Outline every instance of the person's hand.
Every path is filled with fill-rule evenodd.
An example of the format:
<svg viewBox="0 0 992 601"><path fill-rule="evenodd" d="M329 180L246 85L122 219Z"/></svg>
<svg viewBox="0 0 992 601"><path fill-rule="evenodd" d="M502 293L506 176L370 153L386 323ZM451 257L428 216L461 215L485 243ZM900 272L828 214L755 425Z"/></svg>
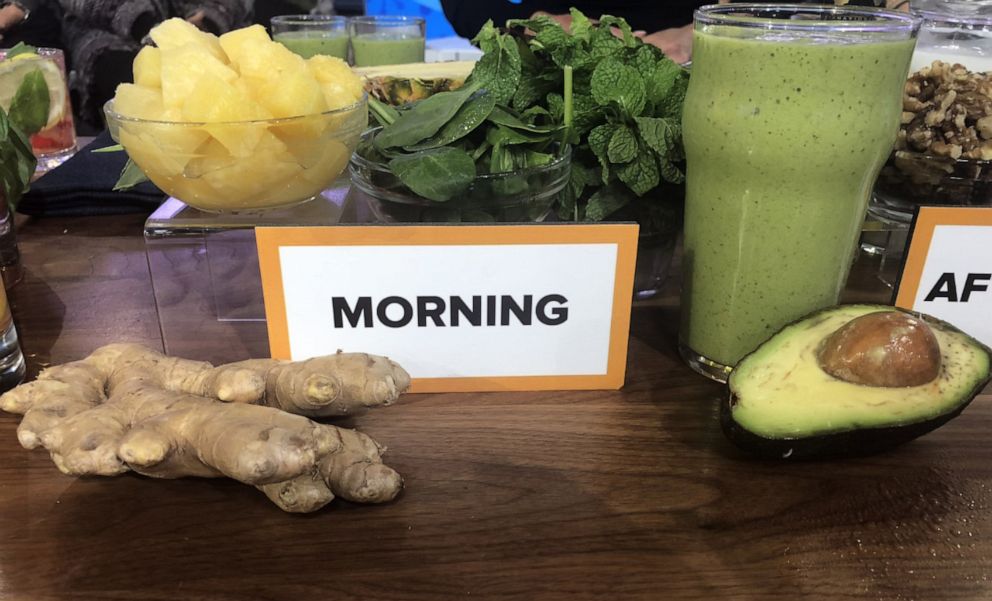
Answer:
<svg viewBox="0 0 992 601"><path fill-rule="evenodd" d="M662 50L668 57L677 63L683 64L691 60L692 50L692 35L693 27L691 24L683 27L666 29L653 33L639 36L644 42L655 46Z"/></svg>
<svg viewBox="0 0 992 601"><path fill-rule="evenodd" d="M25 13L19 6L12 4L8 4L1 8L0 9L0 32L6 31L20 23L25 18Z"/></svg>

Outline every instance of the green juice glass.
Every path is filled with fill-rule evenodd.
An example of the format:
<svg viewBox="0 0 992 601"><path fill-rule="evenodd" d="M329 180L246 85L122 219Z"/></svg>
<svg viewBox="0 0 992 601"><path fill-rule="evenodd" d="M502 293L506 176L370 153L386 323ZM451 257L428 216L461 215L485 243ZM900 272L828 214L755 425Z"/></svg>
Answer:
<svg viewBox="0 0 992 601"><path fill-rule="evenodd" d="M363 67L423 62L425 57L425 19L417 17L395 16L364 16L349 19L349 28L354 66Z"/></svg>
<svg viewBox="0 0 992 601"><path fill-rule="evenodd" d="M895 141L901 113L901 99L920 21L909 14L881 9L801 5L732 4L703 7L695 12L692 71L683 114L683 130L687 167L680 353L694 370L723 383L734 365L783 326L817 309L836 304L852 262L872 186Z"/></svg>
<svg viewBox="0 0 992 601"><path fill-rule="evenodd" d="M294 53L304 58L310 58L316 55L327 55L347 60L349 44L347 21L345 17L322 15L284 15L271 18L270 25L274 40L281 43Z"/></svg>

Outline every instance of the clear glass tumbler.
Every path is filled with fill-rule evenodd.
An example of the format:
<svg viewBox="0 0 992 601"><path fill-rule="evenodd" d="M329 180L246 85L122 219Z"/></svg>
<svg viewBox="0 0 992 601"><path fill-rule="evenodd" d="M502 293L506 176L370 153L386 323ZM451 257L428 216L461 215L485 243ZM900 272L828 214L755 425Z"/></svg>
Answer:
<svg viewBox="0 0 992 601"><path fill-rule="evenodd" d="M895 141L901 113L901 100L920 20L905 13L879 9L806 5L735 4L706 6L695 13L692 72L683 117L687 170L680 352L694 370L723 382L733 365L781 327L813 311L836 303L850 268L872 186Z"/></svg>
<svg viewBox="0 0 992 601"><path fill-rule="evenodd" d="M349 18L349 28L354 66L362 67L423 62L425 54L425 19L418 17L394 16L365 16Z"/></svg>
<svg viewBox="0 0 992 601"><path fill-rule="evenodd" d="M48 87L50 98L49 118L47 124L30 138L33 151L38 160L36 173L44 173L61 164L76 152L77 143L67 83L64 54L62 50L49 48L37 48L37 55L22 54L7 60L5 51L0 49L0 71L3 75L0 79L0 98L12 98L21 82L27 74L36 70L40 70Z"/></svg>
<svg viewBox="0 0 992 601"><path fill-rule="evenodd" d="M273 39L281 43L293 52L306 59L316 55L330 55L344 60L348 60L348 35L347 18L327 15L286 15L273 17L270 22Z"/></svg>

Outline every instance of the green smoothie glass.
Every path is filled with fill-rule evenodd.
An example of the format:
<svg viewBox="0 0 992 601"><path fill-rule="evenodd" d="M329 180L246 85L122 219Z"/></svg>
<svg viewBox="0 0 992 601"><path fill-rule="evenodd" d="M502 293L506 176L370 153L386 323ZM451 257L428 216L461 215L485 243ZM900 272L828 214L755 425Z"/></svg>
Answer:
<svg viewBox="0 0 992 601"><path fill-rule="evenodd" d="M881 9L805 5L734 4L703 7L695 12L692 71L682 120L687 167L680 353L697 372L722 382L736 363L784 325L808 313L837 302L851 265L872 186L895 141L901 113L901 99L920 21L912 15Z"/></svg>
<svg viewBox="0 0 992 601"><path fill-rule="evenodd" d="M281 43L294 53L306 58L318 55L327 55L347 60L349 43L346 17L322 15L284 15L271 18L270 22L273 39Z"/></svg>
<svg viewBox="0 0 992 601"><path fill-rule="evenodd" d="M350 18L349 27L354 65L360 67L423 62L425 57L425 19L417 17L395 16L365 16Z"/></svg>

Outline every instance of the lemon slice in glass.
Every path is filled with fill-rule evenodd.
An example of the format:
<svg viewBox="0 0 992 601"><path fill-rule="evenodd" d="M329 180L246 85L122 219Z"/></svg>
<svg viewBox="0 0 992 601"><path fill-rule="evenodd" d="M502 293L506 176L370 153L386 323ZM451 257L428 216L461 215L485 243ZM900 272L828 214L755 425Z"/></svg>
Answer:
<svg viewBox="0 0 992 601"><path fill-rule="evenodd" d="M8 111L18 88L21 82L27 74L36 69L40 69L47 85L50 96L50 105L47 123L42 131L46 130L54 126L62 119L66 105L67 90L59 66L50 60L34 54L20 54L10 59L0 61L0 107Z"/></svg>

